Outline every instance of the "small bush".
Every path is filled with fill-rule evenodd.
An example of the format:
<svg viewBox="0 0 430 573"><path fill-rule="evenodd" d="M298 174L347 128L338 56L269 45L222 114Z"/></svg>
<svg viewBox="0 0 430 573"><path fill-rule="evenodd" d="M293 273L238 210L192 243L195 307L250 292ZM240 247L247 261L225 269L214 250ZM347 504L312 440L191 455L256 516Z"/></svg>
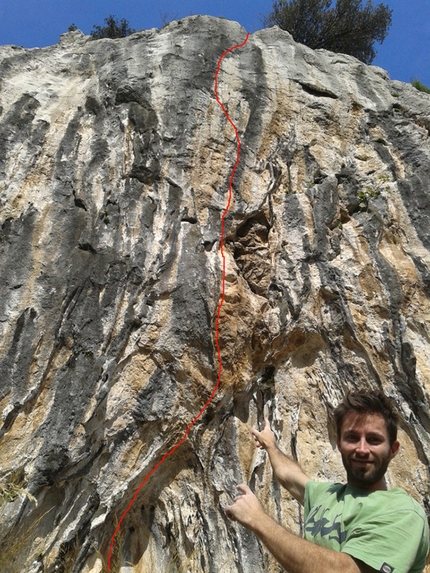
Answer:
<svg viewBox="0 0 430 573"><path fill-rule="evenodd" d="M4 483L0 483L0 507L6 503L12 502L16 499L21 496L25 496L31 501L37 504L37 500L24 488L24 481L23 474L22 470L17 470L10 475L8 481Z"/></svg>
<svg viewBox="0 0 430 573"><path fill-rule="evenodd" d="M387 174L380 174L378 177L379 182L375 186L371 187L367 187L363 190L357 193L357 197L361 200L360 201L358 208L359 211L367 211L370 198L371 199L377 199L380 195L382 191L389 192L389 187L384 187L384 184L390 182L390 176Z"/></svg>
<svg viewBox="0 0 430 573"><path fill-rule="evenodd" d="M130 27L129 23L126 19L117 20L114 15L111 15L105 19L106 26L103 27L94 25L91 35L94 39L110 38L111 39L119 38L123 38L132 34L137 31L131 28Z"/></svg>
<svg viewBox="0 0 430 573"><path fill-rule="evenodd" d="M416 79L411 82L414 87L418 90L422 92L429 93L430 95L430 88L426 86L426 85L422 83L416 78Z"/></svg>
<svg viewBox="0 0 430 573"><path fill-rule="evenodd" d="M162 27L164 28L165 27L171 22L178 19L178 14L172 14L168 12L164 12L166 13L161 14Z"/></svg>

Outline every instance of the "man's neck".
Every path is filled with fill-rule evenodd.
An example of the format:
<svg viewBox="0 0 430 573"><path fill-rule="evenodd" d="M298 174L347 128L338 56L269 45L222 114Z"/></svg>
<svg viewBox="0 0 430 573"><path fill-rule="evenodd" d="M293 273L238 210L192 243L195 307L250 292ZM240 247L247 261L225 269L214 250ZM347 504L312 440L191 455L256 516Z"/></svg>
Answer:
<svg viewBox="0 0 430 573"><path fill-rule="evenodd" d="M383 479L373 484L366 484L356 483L352 481L347 480L347 485L348 485L357 489L358 489L369 492L369 493L375 491L387 491L388 489L385 479L384 477Z"/></svg>

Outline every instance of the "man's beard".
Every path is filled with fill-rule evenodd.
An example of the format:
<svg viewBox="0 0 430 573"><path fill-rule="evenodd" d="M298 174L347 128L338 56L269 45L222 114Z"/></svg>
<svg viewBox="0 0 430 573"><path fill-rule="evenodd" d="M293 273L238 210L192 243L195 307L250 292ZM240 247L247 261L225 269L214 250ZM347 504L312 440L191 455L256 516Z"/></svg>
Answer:
<svg viewBox="0 0 430 573"><path fill-rule="evenodd" d="M383 477L387 470L390 460L389 454L378 460L363 466L356 465L342 454L342 461L347 473L348 483L359 488L361 486L368 487L378 482ZM358 460L362 462L367 460Z"/></svg>

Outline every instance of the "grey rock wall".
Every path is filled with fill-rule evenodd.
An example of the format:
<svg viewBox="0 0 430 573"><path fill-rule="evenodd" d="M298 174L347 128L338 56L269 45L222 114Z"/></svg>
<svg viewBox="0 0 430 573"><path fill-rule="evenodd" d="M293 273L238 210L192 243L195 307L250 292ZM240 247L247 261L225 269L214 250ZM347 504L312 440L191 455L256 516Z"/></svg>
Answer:
<svg viewBox="0 0 430 573"><path fill-rule="evenodd" d="M214 324L221 282L220 229L236 147L234 132L214 98L213 81L218 59L226 49L245 40L246 32L238 23L199 15L119 40L93 40L77 31L62 36L59 45L41 49L0 47L0 412L0 480L3 504L0 519L0 559L4 573L105 572L107 553L115 527L144 477L178 441L211 394L217 378ZM285 451L297 457L307 473L319 479L343 479L330 413L348 387L382 388L396 402L403 419L400 435L402 451L389 470L388 485L403 487L430 511L429 487L430 257L430 97L349 56L307 49L276 27L255 32L244 46L225 57L219 79L219 93L240 133L242 147L226 229L227 284L220 324L223 374L219 391L184 442L149 478L123 522L115 544L113 572L278 572L279 568L251 534L227 519L222 509L232 498L237 483L250 482L269 513L300 534L301 514L297 503L274 482L264 453L256 451L248 430L267 414Z"/></svg>

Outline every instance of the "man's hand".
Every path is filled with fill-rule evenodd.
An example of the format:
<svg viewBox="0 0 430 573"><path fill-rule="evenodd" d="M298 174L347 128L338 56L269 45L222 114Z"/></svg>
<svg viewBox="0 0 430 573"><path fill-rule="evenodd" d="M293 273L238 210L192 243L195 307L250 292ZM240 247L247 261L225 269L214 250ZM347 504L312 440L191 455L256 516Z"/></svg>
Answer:
<svg viewBox="0 0 430 573"><path fill-rule="evenodd" d="M299 464L281 452L276 443L276 437L270 427L269 420L265 417L265 428L260 432L254 429L250 430L254 438L256 447L267 451L270 462L272 466L275 478L282 486L288 490L291 495L303 505L304 503L305 484L309 481L309 477L304 473Z"/></svg>
<svg viewBox="0 0 430 573"><path fill-rule="evenodd" d="M260 432L254 429L250 431L252 435L253 435L256 447L267 450L268 448L275 447L276 443L276 439L274 434L270 427L270 424L268 418L265 418L265 428Z"/></svg>
<svg viewBox="0 0 430 573"><path fill-rule="evenodd" d="M248 529L251 529L265 513L257 498L248 486L244 484L240 484L236 488L243 494L236 497L233 504L224 508L227 516L234 521L238 521L242 525Z"/></svg>

